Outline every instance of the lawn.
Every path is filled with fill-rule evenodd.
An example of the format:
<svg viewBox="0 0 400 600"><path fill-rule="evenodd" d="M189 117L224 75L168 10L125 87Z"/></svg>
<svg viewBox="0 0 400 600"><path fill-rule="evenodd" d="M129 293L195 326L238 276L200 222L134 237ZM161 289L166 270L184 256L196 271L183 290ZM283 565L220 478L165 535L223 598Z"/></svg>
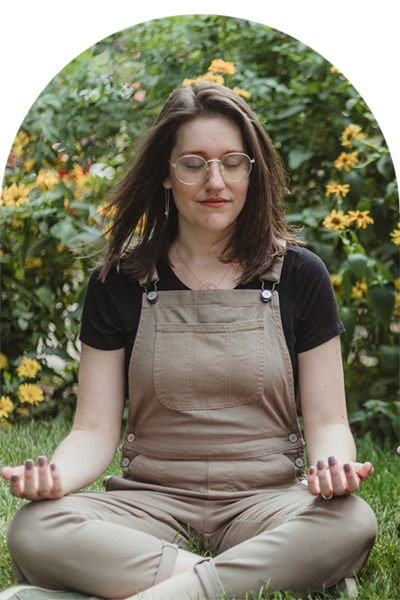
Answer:
<svg viewBox="0 0 400 600"><path fill-rule="evenodd" d="M400 520L400 458L392 447L383 449L371 441L368 435L363 440L357 440L359 460L370 460L374 464L375 472L362 486L359 493L373 508L377 516L379 529L377 539L366 567L359 573L360 600L400 600L400 544L396 527ZM13 426L0 431L0 446L1 466L9 464L15 465L20 464L27 458L35 459L40 454L50 457L55 447L67 433L70 425L65 421L48 423L35 422L22 426ZM6 482L1 479L0 486L0 591L16 583L13 577L6 542L6 529L12 515L24 502L9 495ZM292 600L300 598L297 594L283 593L268 594L270 600ZM116 475L120 472L118 455L107 473ZM88 489L102 489L102 477ZM327 594L320 594L320 598L329 598Z"/></svg>

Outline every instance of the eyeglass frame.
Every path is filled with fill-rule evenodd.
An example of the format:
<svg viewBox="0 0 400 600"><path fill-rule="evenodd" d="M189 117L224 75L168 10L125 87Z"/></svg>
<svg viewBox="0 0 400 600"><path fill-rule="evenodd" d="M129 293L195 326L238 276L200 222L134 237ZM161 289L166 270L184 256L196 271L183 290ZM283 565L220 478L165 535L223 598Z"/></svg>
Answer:
<svg viewBox="0 0 400 600"><path fill-rule="evenodd" d="M225 181L232 183L238 183L248 178L252 170L252 166L255 162L255 159L251 159L247 154L239 152L233 152L225 154L221 159L213 159L207 160L202 157L198 155L184 155L178 158L175 164L168 160L170 164L175 170L175 175L179 181L185 185L196 185L204 180L209 172L209 162L216 162L221 163L224 158L231 155L239 155L244 156L248 158L250 162L250 168L249 172L243 179L237 180L230 180L225 177L221 169L221 165L219 165L219 169L222 177ZM188 183L183 181L177 176L176 171L176 167L178 162L181 158L194 157L202 159L206 165L206 172L202 178L198 182L192 183Z"/></svg>

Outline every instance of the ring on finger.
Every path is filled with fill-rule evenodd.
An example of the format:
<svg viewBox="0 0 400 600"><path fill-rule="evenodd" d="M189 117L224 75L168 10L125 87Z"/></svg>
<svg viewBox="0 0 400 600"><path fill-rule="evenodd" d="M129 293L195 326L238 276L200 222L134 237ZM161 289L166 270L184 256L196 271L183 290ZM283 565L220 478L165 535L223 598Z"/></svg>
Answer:
<svg viewBox="0 0 400 600"><path fill-rule="evenodd" d="M322 498L325 500L330 500L333 496L333 490L329 496L325 496L325 495L321 493Z"/></svg>

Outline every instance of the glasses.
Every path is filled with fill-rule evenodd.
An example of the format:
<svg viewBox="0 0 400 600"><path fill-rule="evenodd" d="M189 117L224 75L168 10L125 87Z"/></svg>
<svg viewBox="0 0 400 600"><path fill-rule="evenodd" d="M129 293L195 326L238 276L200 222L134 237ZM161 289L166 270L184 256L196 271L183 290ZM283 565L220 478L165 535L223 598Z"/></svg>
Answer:
<svg viewBox="0 0 400 600"><path fill-rule="evenodd" d="M200 156L192 155L186 155L179 158L175 164L169 161L171 165L175 170L175 174L178 180L184 184L189 185L194 185L201 182L207 175L209 171L209 162L218 162L221 175L226 181L233 182L240 182L247 178L250 174L255 160L242 153L230 153L225 155L222 159L216 159L206 160Z"/></svg>

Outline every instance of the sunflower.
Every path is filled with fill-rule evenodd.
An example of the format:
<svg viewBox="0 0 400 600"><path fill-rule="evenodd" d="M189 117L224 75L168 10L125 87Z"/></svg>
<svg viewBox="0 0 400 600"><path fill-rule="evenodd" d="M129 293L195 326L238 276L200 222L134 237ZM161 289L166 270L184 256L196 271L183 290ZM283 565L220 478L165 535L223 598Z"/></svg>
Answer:
<svg viewBox="0 0 400 600"><path fill-rule="evenodd" d="M349 184L339 185L341 184L331 183L326 186L326 197L327 197L333 194L338 198L342 197L344 198L347 194L349 192L350 186Z"/></svg>
<svg viewBox="0 0 400 600"><path fill-rule="evenodd" d="M36 180L36 184L40 189L43 193L56 187L60 180L60 177L58 173L54 171L41 169L38 174Z"/></svg>
<svg viewBox="0 0 400 600"><path fill-rule="evenodd" d="M367 295L368 288L367 286L366 279L365 276L361 282L356 282L355 286L353 286L351 296L351 298L358 299L362 298Z"/></svg>
<svg viewBox="0 0 400 600"><path fill-rule="evenodd" d="M334 163L336 168L341 171L343 167L348 173L350 171L350 167L353 166L359 162L357 156L359 152L355 151L351 153L344 153L346 152L341 153Z"/></svg>
<svg viewBox="0 0 400 600"><path fill-rule="evenodd" d="M8 365L8 360L5 354L1 353L0 354L0 370L6 369Z"/></svg>
<svg viewBox="0 0 400 600"><path fill-rule="evenodd" d="M27 186L25 187L23 183L18 184L18 185L14 182L10 187L6 187L2 189L0 204L11 207L19 207L25 204L28 204L29 202L28 196L32 189L32 186Z"/></svg>
<svg viewBox="0 0 400 600"><path fill-rule="evenodd" d="M322 225L326 228L332 230L336 232L349 226L350 222L348 215L344 215L344 212L341 210L337 211L333 209L330 214L324 218Z"/></svg>
<svg viewBox="0 0 400 600"><path fill-rule="evenodd" d="M359 125L352 124L347 126L342 133L342 146L346 147L351 148L354 140L361 140L366 138L366 134L362 133L362 129Z"/></svg>
<svg viewBox="0 0 400 600"><path fill-rule="evenodd" d="M396 246L400 245L400 221L397 225L397 229L394 229L394 231L390 233L391 239L392 237L392 241Z"/></svg>
<svg viewBox="0 0 400 600"><path fill-rule="evenodd" d="M348 213L350 217L351 222L356 222L356 227L366 229L367 226L374 223L374 221L371 217L367 216L369 215L369 211L353 211L349 210Z"/></svg>

